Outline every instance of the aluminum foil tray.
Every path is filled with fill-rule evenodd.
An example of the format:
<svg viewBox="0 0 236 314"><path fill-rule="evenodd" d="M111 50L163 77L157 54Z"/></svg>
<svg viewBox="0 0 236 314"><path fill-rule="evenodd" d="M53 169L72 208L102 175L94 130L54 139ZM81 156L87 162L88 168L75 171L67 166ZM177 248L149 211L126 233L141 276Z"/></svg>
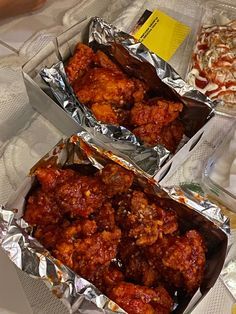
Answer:
<svg viewBox="0 0 236 314"><path fill-rule="evenodd" d="M203 95L185 83L167 63L150 52L143 46L134 41L130 35L120 32L114 27L99 18L92 18L77 24L56 38L55 42L50 44L24 65L23 74L26 87L32 106L49 120L64 133L68 136L82 129L89 130L93 139L107 150L111 151L127 160L127 162L132 162L140 169L145 171L149 176L153 176L161 184L170 177L173 173L189 156L206 137L215 104ZM68 103L68 98L62 94L55 98L49 85L43 81L39 73L45 68L49 68L61 61L66 61L73 53L75 45L80 41L88 43L90 34L90 40L106 47L111 55L116 58L129 54L128 59L123 57L119 60L127 70L132 72L139 76L145 77L163 91L163 95L167 93L178 99L182 100L186 108L183 113L183 118L189 139L178 151L173 157L160 145L149 149L134 139L131 132L126 132L122 127L117 130L95 122L90 118L86 120L82 118L88 114L83 105L81 110L75 108L74 100L70 97L69 106L64 106L60 101L65 97L63 101ZM130 60L135 61L130 64Z"/></svg>
<svg viewBox="0 0 236 314"><path fill-rule="evenodd" d="M176 307L173 313L177 314L190 312L202 299L214 284L218 277L224 264L227 248L229 226L227 218L223 216L219 208L196 193L190 193L190 191L175 187L164 190L157 186L153 180L147 177L145 173L132 166L132 164L124 163L113 154L83 140L80 133L63 140L44 157L32 168L29 175L18 190L14 193L5 206L0 206L0 245L14 263L21 269L31 276L45 281L52 292L64 302L72 313L123 313L122 309L104 295L94 286L57 260L35 239L31 236L30 227L23 219L23 215L27 196L35 181L34 174L36 169L40 166L49 164L58 165L59 167L80 165L81 166L91 164L100 170L107 162L118 161L120 165L134 172L138 184L158 196L164 198L168 205L175 208L179 223L184 230L197 229L204 237L207 249L206 258L206 266L203 280L200 287L192 298L179 299Z"/></svg>

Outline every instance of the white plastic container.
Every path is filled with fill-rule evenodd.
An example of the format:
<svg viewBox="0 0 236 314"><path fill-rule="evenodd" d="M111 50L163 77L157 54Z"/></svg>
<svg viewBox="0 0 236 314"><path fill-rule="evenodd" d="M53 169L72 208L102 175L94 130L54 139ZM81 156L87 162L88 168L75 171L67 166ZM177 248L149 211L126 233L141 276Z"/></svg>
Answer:
<svg viewBox="0 0 236 314"><path fill-rule="evenodd" d="M180 46L172 57L168 62L176 71L183 79L186 75L191 57L192 53L192 49L195 41L202 17L203 13L203 8L199 1L179 0L158 0L146 0L148 1L143 1L143 5L140 10L138 14L132 21L129 27L130 31L135 25L146 9L152 12L153 10L159 10L165 13L174 19L190 27L190 33Z"/></svg>
<svg viewBox="0 0 236 314"><path fill-rule="evenodd" d="M218 201L225 205L232 211L236 213L236 181L234 181L236 177L236 124L235 122L228 132L227 132L225 137L219 141L219 145L212 156L208 160L204 168L203 175L203 183L205 188L209 195L210 195Z"/></svg>
<svg viewBox="0 0 236 314"><path fill-rule="evenodd" d="M223 26L235 20L236 25L236 1L235 5L219 1L210 0L210 1L203 2L203 6L202 6L204 14L203 14L199 24L198 31L194 40L195 42L190 49L194 50L195 45L198 39L198 33L199 35L203 26ZM232 116L236 117L236 101L235 102L229 101L231 102L226 102L222 105L220 105L216 108L216 112L222 115L228 116ZM192 63L192 58L190 55L189 64L186 73L185 77L187 82L195 86L195 76L194 72L191 72L193 66ZM236 43L236 37L232 38L230 43L234 48ZM236 98L236 77L234 82L234 86L235 100ZM210 84L211 82L210 78L209 80ZM202 92L205 90L201 90ZM214 57L213 60L214 63Z"/></svg>

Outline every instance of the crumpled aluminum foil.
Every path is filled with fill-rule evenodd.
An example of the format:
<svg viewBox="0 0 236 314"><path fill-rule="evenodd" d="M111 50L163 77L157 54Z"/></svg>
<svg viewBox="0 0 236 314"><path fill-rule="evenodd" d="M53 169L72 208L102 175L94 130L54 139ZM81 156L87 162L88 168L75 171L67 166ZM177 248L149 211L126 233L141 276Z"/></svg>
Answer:
<svg viewBox="0 0 236 314"><path fill-rule="evenodd" d="M183 185L179 187L164 187L163 190L168 193L171 198L188 206L199 212L204 216L210 220L216 225L220 228L226 232L224 233L230 234L230 221L228 217L223 214L220 208L198 192L195 191L196 186L193 186L190 184L186 185Z"/></svg>
<svg viewBox="0 0 236 314"><path fill-rule="evenodd" d="M11 260L21 269L33 277L43 279L47 284L53 293L65 303L71 313L79 313L83 314L92 313L126 313L86 280L82 278L51 256L49 252L35 239L30 235L31 228L22 218L25 207L25 200L34 183L34 172L40 166L48 164L56 164L60 166L67 166L76 164L85 165L91 164L100 169L111 159L116 162L116 156L83 140L77 134L68 139L62 140L44 157L31 169L30 176L26 178L19 190L15 192L5 206L0 206L0 244ZM137 182L151 193L154 193L160 197L165 198L169 208L174 207L177 211L180 225L182 223L185 229L197 228L201 232L205 239L208 250L207 255L206 272L200 288L196 293L191 300L187 299L179 300L177 307L174 311L175 314L188 313L195 306L214 284L218 277L224 262L227 246L227 232L229 232L228 221L219 211L219 220L214 214L212 218L209 210L210 206L216 213L216 206L208 201L202 201L202 198L193 194L189 199L186 191L176 188L169 189L168 194L158 186L154 184L154 180L149 178L141 171L130 164L126 163L124 166L130 170L135 171ZM200 214L205 211L208 212L207 218ZM82 138L86 138L85 133Z"/></svg>
<svg viewBox="0 0 236 314"><path fill-rule="evenodd" d="M10 210L6 207L0 205L0 244L12 262L20 269L24 271L34 278L41 278L56 296L61 299L68 308L71 313L126 313L104 295L90 283L86 280L80 277L68 268L52 257L48 251L46 251L38 241L30 236L27 232L29 228L28 224L22 219L15 220L15 210Z"/></svg>
<svg viewBox="0 0 236 314"><path fill-rule="evenodd" d="M90 45L96 49L102 49L115 59L124 71L129 74L145 81L157 95L166 97L167 99L180 100L184 103L184 109L181 115L181 120L185 127L185 135L190 138L202 127L213 114L216 103L212 101L204 95L183 81L170 65L150 51L142 44L135 40L132 36L120 31L110 24L106 23L103 19L96 17L92 19L90 26L89 40ZM100 123L94 117L90 110L80 103L76 97L67 79L64 68L63 62L59 62L50 68L44 68L40 73L41 77L49 86L58 103L65 111L69 115L86 131L92 135L92 140L107 150L112 150L116 155L121 157L132 163L151 176L155 175L165 162L171 155L169 151L161 145L156 146L151 148L146 146L131 132L124 127ZM180 146L184 144L184 140Z"/></svg>

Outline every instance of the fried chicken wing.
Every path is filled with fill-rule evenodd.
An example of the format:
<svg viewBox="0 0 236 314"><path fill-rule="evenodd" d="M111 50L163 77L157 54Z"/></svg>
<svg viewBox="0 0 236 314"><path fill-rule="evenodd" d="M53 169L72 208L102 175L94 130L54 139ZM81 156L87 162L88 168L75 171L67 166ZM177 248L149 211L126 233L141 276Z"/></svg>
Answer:
<svg viewBox="0 0 236 314"><path fill-rule="evenodd" d="M86 218L98 208L100 208L105 199L102 182L97 178L90 177L86 176L79 176L67 182L66 182L58 187L55 191L55 198L57 202L60 206L64 212L68 213L72 218L77 217L81 217Z"/></svg>
<svg viewBox="0 0 236 314"><path fill-rule="evenodd" d="M115 221L115 212L110 202L106 202L98 209L94 215L94 222L95 220L99 231L105 231L103 230L111 231L116 228Z"/></svg>
<svg viewBox="0 0 236 314"><path fill-rule="evenodd" d="M52 252L53 252L54 257L55 257L65 265L73 270L74 268L74 261L73 259L75 247L74 248L74 243L71 243L67 241L62 240L57 243L56 243L55 247Z"/></svg>
<svg viewBox="0 0 236 314"><path fill-rule="evenodd" d="M121 237L121 231L117 228L111 232L105 231L93 235L82 240L75 241L74 264L75 270L82 276L90 280L99 269L100 267L108 265L111 261L116 256L117 252L117 247Z"/></svg>
<svg viewBox="0 0 236 314"><path fill-rule="evenodd" d="M151 123L157 124L161 127L168 124L173 121L178 117L180 112L182 111L183 107L182 103L175 102L169 101L162 99L158 99L156 100L149 100L148 102L135 104L131 110L131 123L135 126L139 126L149 124L153 124Z"/></svg>
<svg viewBox="0 0 236 314"><path fill-rule="evenodd" d="M119 67L113 62L111 60L105 53L100 50L98 50L95 55L95 65L98 67L104 68L109 70L113 73L119 73L123 74L123 73Z"/></svg>
<svg viewBox="0 0 236 314"><path fill-rule="evenodd" d="M159 144L162 145L168 149L169 151L174 152L176 149L178 145L184 134L184 130L183 126L181 122L177 120L175 120L175 121L166 126L162 128L157 124L151 123L144 125L138 127L133 130L133 133L138 137L145 143L151 145L151 146Z"/></svg>
<svg viewBox="0 0 236 314"><path fill-rule="evenodd" d="M84 44L80 43L78 43L76 47L73 55L69 60L65 68L65 70L70 82L71 83L77 79L78 78L82 77L87 70L91 67L93 63L95 58L95 54L91 48Z"/></svg>
<svg viewBox="0 0 236 314"><path fill-rule="evenodd" d="M130 211L130 207L131 199L133 191L132 189L129 189L126 193L122 194L118 194L113 197L112 199L112 203L113 207L115 210L115 221L117 225L124 233L125 234L127 233L126 226L126 221L127 215Z"/></svg>
<svg viewBox="0 0 236 314"><path fill-rule="evenodd" d="M103 277L104 285L106 288L107 289L109 289L114 286L118 283L124 280L124 276L122 272L114 265L110 264L108 268L107 266L102 273L103 273Z"/></svg>
<svg viewBox="0 0 236 314"><path fill-rule="evenodd" d="M164 127L163 128L161 131L159 142L161 144L166 147L169 151L174 152L176 151L178 145L183 137L184 133L184 127L182 123L178 120L176 120Z"/></svg>
<svg viewBox="0 0 236 314"><path fill-rule="evenodd" d="M191 294L199 287L203 276L205 264L205 247L203 239L201 235L195 230L190 230L183 236L177 238L173 245L168 248L165 253L162 260L163 264L166 268L166 274L165 272L166 279L172 283L173 282L172 278L173 270L182 277L181 283L186 291ZM167 270L171 270L170 274Z"/></svg>
<svg viewBox="0 0 236 314"><path fill-rule="evenodd" d="M128 191L132 184L134 179L134 175L133 172L127 170L120 166L119 165L110 163L111 164L108 164L102 169L101 178L106 188L106 192L109 197L113 197L114 195L124 193Z"/></svg>
<svg viewBox="0 0 236 314"><path fill-rule="evenodd" d="M120 73L123 74L122 70L113 62L111 60L106 54L99 50L98 50L96 54L95 61L96 66L108 69L112 72ZM136 78L131 78L134 84L134 88L133 97L135 103L143 101L148 90L148 86L142 81Z"/></svg>
<svg viewBox="0 0 236 314"><path fill-rule="evenodd" d="M160 218L159 208L154 203L150 203L144 193L140 191L134 191L131 200L131 204L130 213L127 218L128 224L130 224L129 236L135 239L137 245L150 245L157 240L161 233L161 227L163 223Z"/></svg>
<svg viewBox="0 0 236 314"><path fill-rule="evenodd" d="M129 118L130 112L131 111L120 108L116 108L110 104L108 103L95 103L91 105L91 110L98 121L100 121L103 123L111 124L116 125L122 125L124 126L129 124Z"/></svg>
<svg viewBox="0 0 236 314"><path fill-rule="evenodd" d="M183 288L187 293L192 294L199 287L203 277L205 262L205 246L202 238L198 232L194 230L190 230L183 236L169 235L165 235L162 239L158 239L153 245L145 247L144 252L151 269L159 271L161 281L166 283L167 286L171 289L176 288L174 289Z"/></svg>
<svg viewBox="0 0 236 314"><path fill-rule="evenodd" d="M161 137L161 133L162 129L160 125L152 123L147 124L143 125L142 125L134 129L133 132L138 138L146 144L152 146L159 144L160 139Z"/></svg>
<svg viewBox="0 0 236 314"><path fill-rule="evenodd" d="M176 236L172 234L170 235L164 235L156 241L156 242L149 246L142 247L142 259L146 262L148 266L142 270L142 278L148 278L144 281L141 283L147 286L156 286L158 282L160 283L166 282L165 278L163 276L165 275L163 275L166 269L165 268L163 264L162 259L167 249L175 242ZM171 284L173 281L171 277L171 282L167 286L171 289L169 290L173 292ZM173 277L176 276L174 272Z"/></svg>
<svg viewBox="0 0 236 314"><path fill-rule="evenodd" d="M61 238L62 238L68 242L73 242L80 238L82 238L90 236L96 233L97 229L97 225L95 221L94 220L84 219L78 219L72 222L70 222L64 223L64 224L61 229Z"/></svg>
<svg viewBox="0 0 236 314"><path fill-rule="evenodd" d="M95 220L81 219L72 222L66 221L68 220L63 220L59 226L56 224L45 225L41 225L37 226L33 236L37 239L49 250L55 248L57 243L59 243L62 241L66 243L72 243L78 239L78 238L82 238L90 236L97 232L97 226Z"/></svg>
<svg viewBox="0 0 236 314"><path fill-rule="evenodd" d="M126 210L126 215L124 218L123 224L127 231L129 237L133 238L138 246L144 246L151 245L156 242L160 238L162 238L164 233L171 233L177 230L178 228L177 218L175 213L171 211L165 211L155 203L149 200L143 192L139 191L133 191L130 201L130 208Z"/></svg>
<svg viewBox="0 0 236 314"><path fill-rule="evenodd" d="M113 108L111 104L107 103L95 103L91 105L91 110L98 121L109 124L119 125L118 115Z"/></svg>
<svg viewBox="0 0 236 314"><path fill-rule="evenodd" d="M98 270L91 275L90 280L99 290L106 294L110 289L118 283L124 280L124 276L122 272L112 263L107 266L107 265L103 267L99 267Z"/></svg>
<svg viewBox="0 0 236 314"><path fill-rule="evenodd" d="M122 73L113 72L108 69L104 68L93 68L86 73L83 77L84 78L74 81L73 86L75 92L77 96L81 103L88 105L99 102L107 102L113 105L118 107L122 107L127 104L133 103L133 94L135 90L135 86L134 82Z"/></svg>
<svg viewBox="0 0 236 314"><path fill-rule="evenodd" d="M153 286L157 284L160 277L158 268L153 267L149 263L149 257L146 257L143 250L138 246L136 245L134 241L128 238L122 238L121 242L118 249L119 253L119 258L122 262L123 270L126 279L130 280L135 283L144 285L149 287Z"/></svg>
<svg viewBox="0 0 236 314"><path fill-rule="evenodd" d="M41 185L42 189L43 190L47 191L55 189L56 186L62 184L67 181L77 176L76 172L70 169L61 169L53 167L48 167L46 168L38 168L35 173L37 178Z"/></svg>
<svg viewBox="0 0 236 314"><path fill-rule="evenodd" d="M153 244L149 246L146 246L144 249L145 258L149 260L149 264L152 265L157 265L157 267L160 267L160 264L165 253L167 249L168 248L172 245L173 245L176 239L176 237L174 236L163 236L163 237L159 239Z"/></svg>
<svg viewBox="0 0 236 314"><path fill-rule="evenodd" d="M147 93L149 89L146 83L138 79L134 78L132 78L133 82L134 82L135 90L133 94L134 102L134 103L138 103L143 101L144 100Z"/></svg>
<svg viewBox="0 0 236 314"><path fill-rule="evenodd" d="M91 236L96 233L97 229L96 222L91 220L85 219L81 219L75 221L71 223L65 220L61 228L58 228L57 233L57 240L54 245L53 251L53 255L67 266L74 270L74 261L75 243L78 239L82 239Z"/></svg>
<svg viewBox="0 0 236 314"><path fill-rule="evenodd" d="M120 230L116 228L113 232L109 232L105 231L101 233L96 233L96 224L94 221L86 220L82 220L60 229L60 235L57 240L53 249L53 255L67 266L76 271L85 278L93 282L96 280L104 280L100 273L99 277L97 272L104 269L102 267L108 266L111 260L115 257L117 248L121 235Z"/></svg>
<svg viewBox="0 0 236 314"><path fill-rule="evenodd" d="M121 282L110 290L108 296L120 306L129 314L169 314L173 306L173 301L167 291L162 287L151 289L143 286L135 285L131 283Z"/></svg>
<svg viewBox="0 0 236 314"><path fill-rule="evenodd" d="M62 213L60 209L55 200L55 198L54 194L50 192L46 193L40 189L39 189L35 191L34 191L30 197L29 197L24 215L24 218L26 222L33 226L40 225L42 225L57 224L60 220L62 216Z"/></svg>
<svg viewBox="0 0 236 314"><path fill-rule="evenodd" d="M57 224L52 224L50 225L39 225L37 226L35 231L34 232L34 236L46 249L50 250L54 248L57 242L60 237L60 229Z"/></svg>

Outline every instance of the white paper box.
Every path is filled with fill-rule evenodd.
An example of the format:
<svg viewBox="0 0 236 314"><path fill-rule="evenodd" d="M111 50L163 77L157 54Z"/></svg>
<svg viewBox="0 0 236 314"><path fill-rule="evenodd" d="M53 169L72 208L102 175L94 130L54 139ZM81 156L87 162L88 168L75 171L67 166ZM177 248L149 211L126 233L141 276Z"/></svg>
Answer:
<svg viewBox="0 0 236 314"><path fill-rule="evenodd" d="M88 18L83 21L75 25L57 37L54 43L53 41L43 49L23 66L23 74L24 80L30 101L33 107L52 123L62 132L67 136L82 130L82 128L51 98L49 97L50 91L49 87L44 83L39 74L40 70L45 67L49 67L61 60L64 61L68 59L73 53L75 45L81 41L87 43L88 35L88 26L91 18ZM205 139L207 138L207 131L210 127L210 120L169 160L158 172L154 177L162 186L174 172L190 155L200 144Z"/></svg>

